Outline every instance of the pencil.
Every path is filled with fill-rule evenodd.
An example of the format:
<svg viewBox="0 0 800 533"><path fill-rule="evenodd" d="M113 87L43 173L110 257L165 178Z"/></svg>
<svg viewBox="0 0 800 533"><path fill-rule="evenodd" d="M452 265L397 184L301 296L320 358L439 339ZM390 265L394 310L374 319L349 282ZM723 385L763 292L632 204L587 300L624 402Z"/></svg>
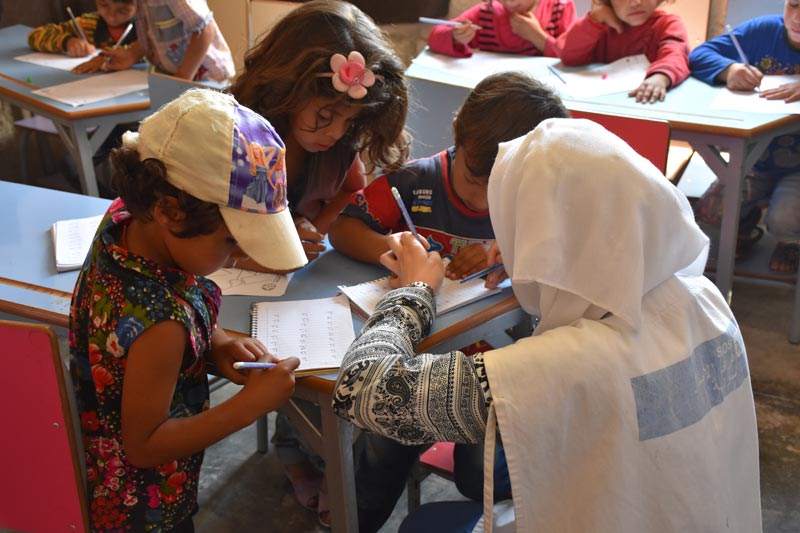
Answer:
<svg viewBox="0 0 800 533"><path fill-rule="evenodd" d="M415 226L412 221L410 216L404 204L399 192L395 187L391 187L391 191L396 201L404 219L409 229L414 236L420 241L420 237Z"/></svg>
<svg viewBox="0 0 800 533"><path fill-rule="evenodd" d="M481 270L470 275L460 281L460 283L465 283L484 276L489 274L504 267L503 263L496 263L496 264Z"/></svg>
<svg viewBox="0 0 800 533"><path fill-rule="evenodd" d="M124 40L128 35L133 28L133 22L129 23L124 31L120 37L116 42L110 49L117 49ZM109 59L110 61L110 56L106 56L103 65L104 67L107 66Z"/></svg>
<svg viewBox="0 0 800 533"><path fill-rule="evenodd" d="M67 6L66 9L70 18L82 40L87 43L89 42L81 27L69 6Z"/></svg>
<svg viewBox="0 0 800 533"><path fill-rule="evenodd" d="M566 82L563 78L558 72L553 65L548 65L548 68L554 76L556 76L562 83L566 84Z"/></svg>
<svg viewBox="0 0 800 533"><path fill-rule="evenodd" d="M748 60L746 55L734 33L730 25L729 24L725 26L725 29L732 41L734 46L736 49L741 61L749 71L752 68ZM757 90L757 87L753 89Z"/></svg>
<svg viewBox="0 0 800 533"><path fill-rule="evenodd" d="M482 29L482 27L473 23L466 21L454 21L450 20L433 18L425 17L419 17L419 22L430 24L438 25L455 26L459 26L466 22L467 22L469 26L475 29Z"/></svg>
<svg viewBox="0 0 800 533"><path fill-rule="evenodd" d="M263 362L244 362L238 361L233 363L233 368L238 370L243 369L267 369L275 367L277 363Z"/></svg>

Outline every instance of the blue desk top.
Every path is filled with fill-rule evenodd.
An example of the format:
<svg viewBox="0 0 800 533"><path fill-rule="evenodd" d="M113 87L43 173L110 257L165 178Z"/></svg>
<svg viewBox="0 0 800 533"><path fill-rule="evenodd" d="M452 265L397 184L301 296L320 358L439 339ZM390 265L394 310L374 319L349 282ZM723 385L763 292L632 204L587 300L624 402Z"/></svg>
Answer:
<svg viewBox="0 0 800 533"><path fill-rule="evenodd" d="M33 90L82 79L88 76L102 76L104 73L90 74L77 74L67 71L16 60L13 58L34 52L27 46L27 37L32 28L22 25L15 25L0 29L0 92L35 103L65 117L82 117L106 114L111 110L128 109L149 109L150 104L147 90L130 93L79 107L75 107L34 94Z"/></svg>

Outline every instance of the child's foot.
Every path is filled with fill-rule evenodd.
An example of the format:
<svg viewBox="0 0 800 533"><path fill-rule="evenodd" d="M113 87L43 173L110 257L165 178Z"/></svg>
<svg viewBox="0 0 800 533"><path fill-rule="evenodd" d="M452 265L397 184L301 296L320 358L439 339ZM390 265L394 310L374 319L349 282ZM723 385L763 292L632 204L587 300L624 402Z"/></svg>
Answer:
<svg viewBox="0 0 800 533"><path fill-rule="evenodd" d="M794 242L788 242L782 241L777 243L774 251L771 257L769 267L771 270L783 273L792 273L797 272L800 259L800 243Z"/></svg>
<svg viewBox="0 0 800 533"><path fill-rule="evenodd" d="M317 469L313 467L310 463L284 464L285 473L292 485L295 496L300 504L308 510L317 511L319 503L319 497L322 480L322 476Z"/></svg>

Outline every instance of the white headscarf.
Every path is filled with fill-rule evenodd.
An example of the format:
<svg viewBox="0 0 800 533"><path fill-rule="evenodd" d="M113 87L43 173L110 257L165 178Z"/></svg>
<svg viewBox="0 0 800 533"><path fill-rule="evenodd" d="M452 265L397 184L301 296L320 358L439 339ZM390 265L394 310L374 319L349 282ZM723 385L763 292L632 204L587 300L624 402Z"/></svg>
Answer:
<svg viewBox="0 0 800 533"><path fill-rule="evenodd" d="M492 225L518 300L530 314L541 314L539 333L570 322L588 313L597 319L608 310L636 329L640 326L642 301L645 294L675 274L701 275L707 258L708 239L696 225L688 201L656 168L621 140L594 122L581 119L552 119L544 122L531 133L501 146L490 180L488 194Z"/></svg>
<svg viewBox="0 0 800 533"><path fill-rule="evenodd" d="M534 335L483 355L492 398L486 434L485 513L489 530L492 524L491 479L494 442L497 427L503 439L513 491L513 519L505 524L518 532L601 533L640 531L719 531L756 532L760 530L757 437L754 406L743 342L733 316L718 290L702 274L709 242L696 225L686 198L652 165L622 141L593 122L575 119L548 119L525 137L501 145L489 182L489 207L495 234L517 298L528 312L542 316ZM499 510L494 518L509 518Z"/></svg>

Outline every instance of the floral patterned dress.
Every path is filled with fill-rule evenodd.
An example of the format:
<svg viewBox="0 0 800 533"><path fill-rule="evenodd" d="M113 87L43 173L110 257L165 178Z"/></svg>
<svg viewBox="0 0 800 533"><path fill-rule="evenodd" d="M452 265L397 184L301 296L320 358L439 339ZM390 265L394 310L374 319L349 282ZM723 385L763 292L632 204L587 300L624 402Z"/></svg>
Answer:
<svg viewBox="0 0 800 533"><path fill-rule="evenodd" d="M209 394L204 355L209 348L221 299L219 288L213 282L177 269L167 268L129 252L117 242L117 237L131 218L119 198L110 207L100 226L75 288L70 313L70 356L80 414L87 471L91 529L95 531L131 531L138 532L168 530L195 514L197 507L197 486L203 456L202 452L151 468L137 468L128 461L121 435L121 409L123 381L128 351L133 342L148 328L162 321L173 320L185 325L189 340L170 408L170 417L189 417L208 409Z"/></svg>

